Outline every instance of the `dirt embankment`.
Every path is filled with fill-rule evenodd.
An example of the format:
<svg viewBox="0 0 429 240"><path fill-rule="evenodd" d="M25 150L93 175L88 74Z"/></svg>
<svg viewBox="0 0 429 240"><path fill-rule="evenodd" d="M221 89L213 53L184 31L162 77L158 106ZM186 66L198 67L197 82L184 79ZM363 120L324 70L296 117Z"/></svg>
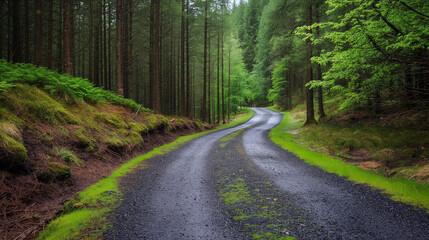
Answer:
<svg viewBox="0 0 429 240"><path fill-rule="evenodd" d="M35 87L20 85L0 98L0 227L0 239L30 239L35 237L51 219L60 212L63 204L72 196L86 187L109 175L112 171L125 162L156 147L172 141L178 137L203 130L202 124L185 119L171 118L144 112L136 116L134 112L127 108L106 104L89 104L81 101L67 102L64 98L54 99L45 92Z"/></svg>

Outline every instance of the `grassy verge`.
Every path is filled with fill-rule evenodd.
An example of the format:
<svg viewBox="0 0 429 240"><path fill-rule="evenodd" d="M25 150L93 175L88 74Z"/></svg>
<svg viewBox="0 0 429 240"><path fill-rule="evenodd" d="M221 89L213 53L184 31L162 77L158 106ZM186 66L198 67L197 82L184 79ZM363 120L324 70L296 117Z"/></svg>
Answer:
<svg viewBox="0 0 429 240"><path fill-rule="evenodd" d="M99 239L105 230L109 227L109 223L106 218L107 214L116 208L121 199L122 195L119 188L119 184L121 177L133 171L138 167L145 167L144 160L173 151L187 142L211 132L232 127L244 123L254 116L254 112L247 108L244 114L240 114L231 122L212 130L191 135L180 137L175 141L157 148L124 164L108 177L91 186L79 193L77 197L66 203L64 213L59 217L50 223L45 230L38 237L38 239L89 239Z"/></svg>
<svg viewBox="0 0 429 240"><path fill-rule="evenodd" d="M424 184L420 184L413 181L397 178L388 178L354 166L344 162L340 159L330 157L322 153L312 151L298 144L291 133L302 126L302 122L296 121L291 121L290 113L285 111L283 120L281 124L271 130L270 137L274 143L287 150L293 153L310 164L316 165L329 172L334 173L347 178L352 181L364 184L380 189L385 193L389 194L393 200L405 202L423 208L429 213L429 183Z"/></svg>

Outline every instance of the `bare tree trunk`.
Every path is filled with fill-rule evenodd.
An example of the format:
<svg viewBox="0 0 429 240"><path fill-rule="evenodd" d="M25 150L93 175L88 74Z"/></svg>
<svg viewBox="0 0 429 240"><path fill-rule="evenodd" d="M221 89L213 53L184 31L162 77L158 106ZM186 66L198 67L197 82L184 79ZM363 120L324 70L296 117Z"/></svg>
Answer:
<svg viewBox="0 0 429 240"><path fill-rule="evenodd" d="M98 1L96 1L95 9L97 10L93 11L96 13L95 21L96 23L94 29L95 27L94 36L95 36L94 43L94 50L93 55L94 53L94 83L97 87L101 86L100 81L100 30L100 21L101 15L99 14L100 6L101 3Z"/></svg>
<svg viewBox="0 0 429 240"><path fill-rule="evenodd" d="M64 51L60 50L63 49L63 40L61 36L63 36L63 19L64 21L63 14L63 3L61 0L58 5L58 34L59 38L57 42L57 65L57 69L59 72L63 72L63 61L64 61L63 57Z"/></svg>
<svg viewBox="0 0 429 240"><path fill-rule="evenodd" d="M212 111L211 102L211 68L211 56L210 35L210 31L208 30L208 51L208 115L209 123L212 124L212 117L213 115L211 111Z"/></svg>
<svg viewBox="0 0 429 240"><path fill-rule="evenodd" d="M312 124L316 122L316 121L314 117L314 109L313 94L313 90L308 87L306 87L306 92L307 92L306 96L307 100L306 106L307 106L306 116L306 120L305 124ZM312 43L310 38L308 37L306 41L307 51L307 66L306 83L310 82L313 78L312 65L311 66L312 48ZM307 19L306 23L308 27L312 25L312 6L310 2L307 8ZM307 32L311 34L311 29L310 28Z"/></svg>
<svg viewBox="0 0 429 240"><path fill-rule="evenodd" d="M103 49L104 75L104 89L109 89L108 76L109 78L108 67L107 48L107 23L106 4L106 0L103 0L103 43ZM109 47L110 49L110 44Z"/></svg>
<svg viewBox="0 0 429 240"><path fill-rule="evenodd" d="M48 34L48 47L47 52L48 50L47 57L47 68L49 69L53 69L52 63L53 55L53 0L49 0L49 15Z"/></svg>
<svg viewBox="0 0 429 240"><path fill-rule="evenodd" d="M24 60L27 64L28 63L30 62L29 55L29 4L28 6L29 1L27 0L25 0L25 44L24 48L25 48L24 54L25 54ZM52 25L52 17L50 21ZM2 34L1 31L0 34Z"/></svg>
<svg viewBox="0 0 429 240"><path fill-rule="evenodd" d="M151 59L152 57L151 64L151 71L150 69L151 77L151 93L152 109L157 113L161 113L160 85L160 74L159 43L159 38L160 36L159 31L160 9L160 0L152 0L151 3Z"/></svg>
<svg viewBox="0 0 429 240"><path fill-rule="evenodd" d="M180 108L180 115L185 116L186 114L185 85L185 0L182 0L182 6L181 27L181 83L180 90L181 88L180 95L180 104L179 102Z"/></svg>
<svg viewBox="0 0 429 240"><path fill-rule="evenodd" d="M190 18L189 11L189 0L187 0L186 3L186 29L186 106L186 115L191 118L192 118L192 103L191 99L192 93L191 83L190 74L190 67L189 46L189 16Z"/></svg>
<svg viewBox="0 0 429 240"><path fill-rule="evenodd" d="M73 59L72 46L73 46L72 42L73 32L72 34L73 20L73 0L64 0L64 73L68 74L73 75Z"/></svg>
<svg viewBox="0 0 429 240"><path fill-rule="evenodd" d="M132 39L132 35L133 27L132 29L133 21L133 2L132 0L128 0L128 15L129 13L128 22L128 28L129 26L128 35L128 84L129 98L132 98L132 94L133 90L132 88L133 80L132 82L133 76L132 72L133 70L133 57L132 50L133 44Z"/></svg>
<svg viewBox="0 0 429 240"><path fill-rule="evenodd" d="M220 30L218 27L217 32L218 30L217 48L217 123L220 123L220 115L221 117L220 110Z"/></svg>
<svg viewBox="0 0 429 240"><path fill-rule="evenodd" d="M111 14L112 16L111 4L110 0L109 0L108 7L108 47L108 81L107 88L108 90L112 90L112 70L111 45L111 37L112 39L111 32L111 28L112 30L111 23Z"/></svg>
<svg viewBox="0 0 429 240"><path fill-rule="evenodd" d="M202 105L201 103L202 109L202 121L206 123L206 116L207 112L206 108L207 104L207 38L208 18L208 0L206 0L205 3L205 11L204 30L204 47L203 74L203 90Z"/></svg>
<svg viewBox="0 0 429 240"><path fill-rule="evenodd" d="M19 20L20 18L19 13L20 7L19 5L20 1L18 0L14 0L13 3L12 7L13 29L13 48L12 53L13 51L12 57L12 61L15 62L22 62L22 51L21 32L21 28Z"/></svg>
<svg viewBox="0 0 429 240"><path fill-rule="evenodd" d="M35 51L35 65L40 66L42 65L42 15L42 11L41 0L36 0L35 3L35 37L34 35L35 43L34 49ZM66 7L67 1L64 2L65 6ZM70 7L70 12L71 10L71 5ZM67 13L65 12L64 12L65 15ZM66 12L66 8L65 7L65 10ZM64 21L66 20L65 18Z"/></svg>
<svg viewBox="0 0 429 240"><path fill-rule="evenodd" d="M116 3L116 11L117 15L116 24L116 92L120 95L124 95L123 83L122 62L123 61L122 56L122 0L117 0Z"/></svg>
<svg viewBox="0 0 429 240"><path fill-rule="evenodd" d="M229 54L228 59L229 57L228 66L229 64L228 69L228 117L228 121L230 120L231 104L230 100L231 86L231 50L229 47Z"/></svg>
<svg viewBox="0 0 429 240"><path fill-rule="evenodd" d="M225 116L225 105L224 100L225 102L224 87L224 32L222 28L221 33L221 67L222 71L221 69L222 78L221 76L222 81L221 85L222 89L222 121L224 125L226 123Z"/></svg>

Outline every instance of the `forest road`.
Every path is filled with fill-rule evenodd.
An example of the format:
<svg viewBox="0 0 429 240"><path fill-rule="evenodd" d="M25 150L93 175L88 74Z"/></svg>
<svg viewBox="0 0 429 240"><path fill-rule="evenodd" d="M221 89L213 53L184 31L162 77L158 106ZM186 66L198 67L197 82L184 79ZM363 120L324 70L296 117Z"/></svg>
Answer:
<svg viewBox="0 0 429 240"><path fill-rule="evenodd" d="M245 124L205 135L186 144L170 153L150 159L148 163L151 167L137 171L122 182L122 186L126 193L122 202L112 217L113 225L105 234L105 239L251 239L256 236L248 232L251 226L256 233L278 231L271 227L283 220L285 230L278 232L277 236L291 236L301 239L429 239L429 214L422 210L390 199L382 193L367 186L350 182L341 177L326 172L315 166L310 166L294 155L273 144L267 136L269 130L281 122L282 114L263 108L252 108L257 114ZM252 218L257 222L241 222L232 218L236 211L222 203L219 192L221 182L232 181L239 178L244 179L250 196L263 193L261 182L272 184L276 188L270 188L270 194L276 195L274 208L276 209L274 217L266 218ZM239 130L243 130L224 146L220 147L219 139ZM251 211L256 206L242 206L251 201L241 201L232 207ZM261 202L270 198L264 196ZM301 216L290 217L297 213Z"/></svg>

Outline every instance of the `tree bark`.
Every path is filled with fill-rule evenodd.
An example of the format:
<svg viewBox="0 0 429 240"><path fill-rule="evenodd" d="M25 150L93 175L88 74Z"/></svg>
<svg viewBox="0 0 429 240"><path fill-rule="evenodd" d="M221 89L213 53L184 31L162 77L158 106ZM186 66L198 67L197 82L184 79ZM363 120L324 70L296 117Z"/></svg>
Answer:
<svg viewBox="0 0 429 240"><path fill-rule="evenodd" d="M317 90L317 98L318 106L319 120L327 116L324 110L323 97L323 89L322 87L318 87ZM320 8L319 3L316 3L315 9L315 13L316 23L320 23ZM321 65L319 64L317 64L316 71L316 79L322 81L322 72ZM320 38L320 27L316 27L316 38ZM319 57L321 52L319 49L318 52Z"/></svg>
<svg viewBox="0 0 429 240"><path fill-rule="evenodd" d="M183 116L187 115L186 114L186 110L185 93L185 0L182 0L182 6L181 27L181 76L180 97L180 114Z"/></svg>
<svg viewBox="0 0 429 240"><path fill-rule="evenodd" d="M116 22L116 93L120 95L124 96L123 82L122 63L123 59L122 58L122 0L117 0L116 3L116 13L117 17Z"/></svg>
<svg viewBox="0 0 429 240"><path fill-rule="evenodd" d="M18 0L14 0L13 3L12 8L13 28L13 48L12 53L13 51L12 57L12 61L15 62L22 62L22 49L21 32L21 28L19 18L20 20L20 16L19 12L20 8L19 3L21 2Z"/></svg>
<svg viewBox="0 0 429 240"><path fill-rule="evenodd" d="M40 66L42 65L42 15L42 11L41 0L36 0L35 3L35 37L34 35L35 44L34 48L35 52L35 65ZM65 4L64 8L66 5L67 1L63 3ZM65 9L67 12L66 7ZM66 14L66 12L63 13Z"/></svg>
<svg viewBox="0 0 429 240"><path fill-rule="evenodd" d="M192 91L190 75L190 66L189 45L189 16L190 18L189 11L189 0L187 0L186 3L186 25L185 29L186 33L186 106L186 115L190 118L192 118L192 100L191 95L192 97Z"/></svg>
<svg viewBox="0 0 429 240"><path fill-rule="evenodd" d="M151 77L151 93L152 109L157 113L161 113L160 85L160 74L159 43L159 30L160 8L160 0L151 0L151 60L152 58L151 65L151 71L150 69Z"/></svg>
<svg viewBox="0 0 429 240"><path fill-rule="evenodd" d="M25 0L25 44L24 49L25 47L24 60L27 64L28 63L30 62L29 55L29 4L28 6L29 0ZM51 18L51 22L52 24L52 20Z"/></svg>
<svg viewBox="0 0 429 240"><path fill-rule="evenodd" d="M95 36L94 41L94 53L93 51L94 57L94 83L97 87L101 86L100 81L100 31L100 20L101 16L99 13L99 9L101 9L101 4L98 0L95 6L95 14L96 12L95 23L96 21L94 28L95 28L94 35Z"/></svg>
<svg viewBox="0 0 429 240"><path fill-rule="evenodd" d="M202 121L206 123L206 118L207 112L206 108L207 104L207 38L208 18L208 0L206 0L205 3L205 11L204 30L204 51L203 70L203 88L202 107Z"/></svg>
<svg viewBox="0 0 429 240"><path fill-rule="evenodd" d="M306 113L306 120L305 124L312 124L316 122L314 115L313 89L310 89L310 87L306 87L306 101L307 99L306 108L307 106ZM311 62L312 54L312 42L309 36L306 40L307 52L307 64L306 83L310 82L313 78L313 74ZM306 24L309 28L312 24L312 6L310 2L307 8L307 17ZM311 29L310 29L306 31L310 34L312 33Z"/></svg>
<svg viewBox="0 0 429 240"><path fill-rule="evenodd" d="M47 53L47 68L52 70L53 68L52 64L53 54L53 0L49 0L49 14L48 33L48 46Z"/></svg>
<svg viewBox="0 0 429 240"><path fill-rule="evenodd" d="M217 48L217 123L220 123L220 115L221 117L220 110L220 30L219 27L217 31L218 31Z"/></svg>
<svg viewBox="0 0 429 240"><path fill-rule="evenodd" d="M72 34L73 16L73 0L64 0L64 73L68 74L73 75L73 57L72 46L73 46L72 42L73 32Z"/></svg>

